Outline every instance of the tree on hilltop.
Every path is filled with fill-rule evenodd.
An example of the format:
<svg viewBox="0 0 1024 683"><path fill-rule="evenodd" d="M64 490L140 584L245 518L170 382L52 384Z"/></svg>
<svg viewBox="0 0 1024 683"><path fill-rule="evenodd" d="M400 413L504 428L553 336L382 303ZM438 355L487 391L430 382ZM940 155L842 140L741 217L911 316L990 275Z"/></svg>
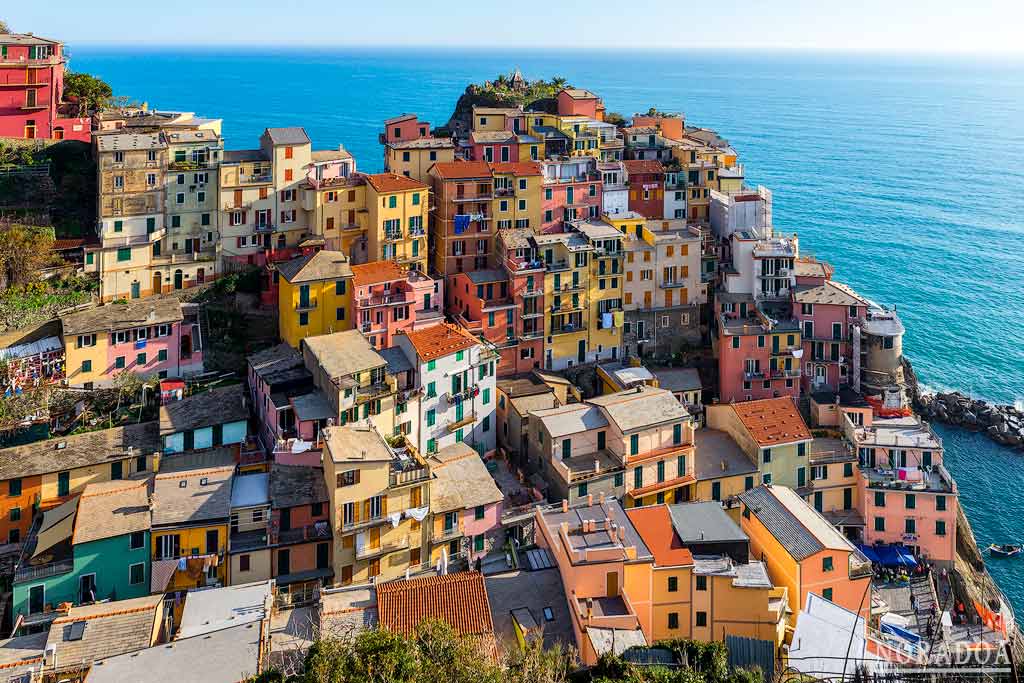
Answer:
<svg viewBox="0 0 1024 683"><path fill-rule="evenodd" d="M65 75L64 84L64 99L72 98L76 99L82 113L90 112L104 107L109 104L113 94L111 86L102 80L91 75L83 73L70 72Z"/></svg>
<svg viewBox="0 0 1024 683"><path fill-rule="evenodd" d="M0 34L5 34L12 33L8 23L4 20L0 20Z"/></svg>

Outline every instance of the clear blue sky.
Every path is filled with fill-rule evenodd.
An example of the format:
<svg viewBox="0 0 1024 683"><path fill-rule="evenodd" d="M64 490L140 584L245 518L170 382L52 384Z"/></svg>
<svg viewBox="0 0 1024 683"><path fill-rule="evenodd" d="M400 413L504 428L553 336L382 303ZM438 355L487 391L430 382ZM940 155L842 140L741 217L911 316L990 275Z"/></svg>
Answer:
<svg viewBox="0 0 1024 683"><path fill-rule="evenodd" d="M361 2L357 0L217 0L195 3L126 2L122 0L33 0L5 3L0 15L15 31L32 32L73 43L195 44L401 46L591 47L712 48L780 48L873 51L1019 53L1024 51L1024 0L732 0L690 3L673 0L592 0L584 2L522 0L517 3L491 2L433 2L400 0Z"/></svg>

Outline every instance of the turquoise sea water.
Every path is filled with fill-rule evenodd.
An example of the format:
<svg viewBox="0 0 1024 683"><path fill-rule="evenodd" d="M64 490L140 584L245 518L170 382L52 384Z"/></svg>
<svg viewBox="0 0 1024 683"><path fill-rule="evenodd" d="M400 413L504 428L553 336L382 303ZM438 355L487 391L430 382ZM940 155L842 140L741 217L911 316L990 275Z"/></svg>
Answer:
<svg viewBox="0 0 1024 683"><path fill-rule="evenodd" d="M1024 62L997 59L870 57L813 53L693 52L504 52L422 50L234 49L224 50L70 47L73 68L103 76L119 94L146 101L156 108L187 110L222 119L228 148L255 147L265 126L304 125L317 147L347 146L363 170L380 170L383 151L376 140L383 118L411 111L437 125L445 122L464 86L519 67L528 79L560 75L601 95L609 109L628 115L649 108L685 112L688 123L713 127L737 147L749 181L773 189L775 227L801 235L801 248L833 263L838 277L879 302L896 305L907 328L905 348L923 382L935 388L956 388L1005 403L1024 396ZM1024 457L976 435L938 428L945 440L947 464L955 476L979 542L1024 540ZM1020 613L1024 608L1024 560L1006 560L989 565Z"/></svg>

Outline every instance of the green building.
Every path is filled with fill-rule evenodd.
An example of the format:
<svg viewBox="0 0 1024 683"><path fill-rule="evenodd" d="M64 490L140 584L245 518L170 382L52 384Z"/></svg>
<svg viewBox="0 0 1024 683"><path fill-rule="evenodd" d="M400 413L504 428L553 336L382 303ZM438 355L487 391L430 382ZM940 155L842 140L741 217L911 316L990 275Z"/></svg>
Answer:
<svg viewBox="0 0 1024 683"><path fill-rule="evenodd" d="M83 604L99 600L122 600L148 595L150 574L150 506L147 479L113 481L89 484L80 496L42 514L28 540L14 576L13 605L15 616L24 615L29 622L47 619L41 615L63 602Z"/></svg>

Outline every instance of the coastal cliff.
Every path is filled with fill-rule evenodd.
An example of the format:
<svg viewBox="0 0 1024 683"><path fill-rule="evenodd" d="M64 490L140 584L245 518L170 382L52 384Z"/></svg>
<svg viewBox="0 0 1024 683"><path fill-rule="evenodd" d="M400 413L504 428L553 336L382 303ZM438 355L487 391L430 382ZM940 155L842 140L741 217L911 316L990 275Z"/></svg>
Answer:
<svg viewBox="0 0 1024 683"><path fill-rule="evenodd" d="M556 97L561 88L571 87L564 78L554 77L549 81L542 80L530 81L525 80L517 69L509 75L499 75L494 81L486 81L482 84L469 84L459 98L453 112L444 128L453 136L465 137L471 129L471 119L473 106L502 107L512 107L521 106L536 111L557 112Z"/></svg>

